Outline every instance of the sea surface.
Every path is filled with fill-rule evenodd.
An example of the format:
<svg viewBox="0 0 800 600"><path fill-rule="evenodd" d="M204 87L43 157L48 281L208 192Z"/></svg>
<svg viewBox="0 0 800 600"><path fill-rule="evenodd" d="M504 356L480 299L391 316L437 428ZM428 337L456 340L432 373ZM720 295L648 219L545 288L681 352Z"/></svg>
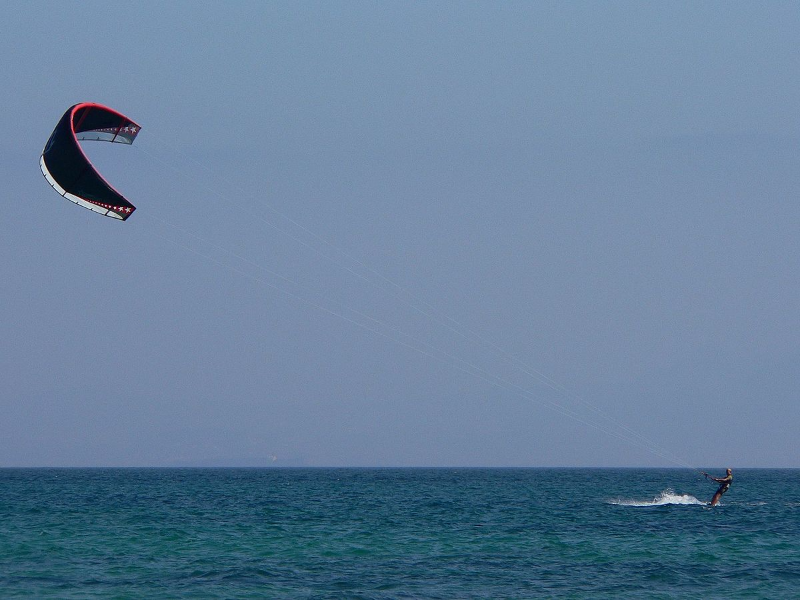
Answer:
<svg viewBox="0 0 800 600"><path fill-rule="evenodd" d="M716 487L691 470L626 469L0 469L0 597L69 598L781 598L800 598L800 470L734 470L734 483L717 508L706 506Z"/></svg>

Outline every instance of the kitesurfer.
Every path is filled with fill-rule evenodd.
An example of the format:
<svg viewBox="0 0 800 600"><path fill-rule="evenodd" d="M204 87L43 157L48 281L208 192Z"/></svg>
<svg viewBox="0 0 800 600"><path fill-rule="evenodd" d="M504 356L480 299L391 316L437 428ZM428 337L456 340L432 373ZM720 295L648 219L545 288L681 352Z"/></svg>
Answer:
<svg viewBox="0 0 800 600"><path fill-rule="evenodd" d="M731 485L733 477L732 475L732 471L729 467L726 471L726 476L722 478L717 478L709 475L708 473L702 472L705 477L720 484L711 501L709 506L715 506L719 501L722 495L727 492Z"/></svg>

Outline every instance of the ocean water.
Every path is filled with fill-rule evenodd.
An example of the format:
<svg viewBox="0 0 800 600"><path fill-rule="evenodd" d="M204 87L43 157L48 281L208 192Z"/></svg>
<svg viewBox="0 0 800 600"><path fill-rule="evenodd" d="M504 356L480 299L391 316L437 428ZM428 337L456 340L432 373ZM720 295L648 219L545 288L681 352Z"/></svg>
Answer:
<svg viewBox="0 0 800 600"><path fill-rule="evenodd" d="M716 487L689 470L577 469L0 469L0 597L65 598L637 598L800 598L800 470L734 470L734 484L717 508L704 506Z"/></svg>

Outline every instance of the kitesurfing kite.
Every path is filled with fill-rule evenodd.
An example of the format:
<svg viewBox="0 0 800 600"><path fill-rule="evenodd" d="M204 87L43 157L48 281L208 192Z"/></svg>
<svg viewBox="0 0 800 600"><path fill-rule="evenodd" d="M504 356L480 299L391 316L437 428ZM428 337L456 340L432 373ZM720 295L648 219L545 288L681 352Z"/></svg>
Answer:
<svg viewBox="0 0 800 600"><path fill-rule="evenodd" d="M82 150L78 140L108 141L114 143L132 144L141 127L124 115L105 106L93 103L79 103L68 109L57 124L44 149L40 161L40 167L44 176L53 188L63 197L83 207L106 216L125 221L134 211L135 207L109 184L96 170Z"/></svg>

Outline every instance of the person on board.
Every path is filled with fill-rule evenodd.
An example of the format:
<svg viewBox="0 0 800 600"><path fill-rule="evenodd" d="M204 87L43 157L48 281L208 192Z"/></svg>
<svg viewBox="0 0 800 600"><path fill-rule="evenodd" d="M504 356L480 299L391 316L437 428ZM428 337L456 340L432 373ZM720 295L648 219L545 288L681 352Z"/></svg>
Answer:
<svg viewBox="0 0 800 600"><path fill-rule="evenodd" d="M711 501L709 506L715 506L719 501L722 495L727 492L731 485L733 477L732 475L732 471L729 467L726 471L726 476L723 478L717 478L709 475L708 473L702 472L705 477L720 484Z"/></svg>

